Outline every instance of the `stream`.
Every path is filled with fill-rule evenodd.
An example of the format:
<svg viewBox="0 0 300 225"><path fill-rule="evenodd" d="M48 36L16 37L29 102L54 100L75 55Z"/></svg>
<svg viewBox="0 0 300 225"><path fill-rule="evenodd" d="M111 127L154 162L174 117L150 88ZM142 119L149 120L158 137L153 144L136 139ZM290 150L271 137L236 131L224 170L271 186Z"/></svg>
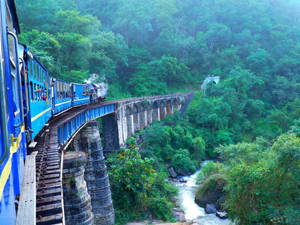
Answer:
<svg viewBox="0 0 300 225"><path fill-rule="evenodd" d="M189 222L197 222L202 225L227 225L232 224L230 220L228 219L222 219L218 218L215 214L206 214L204 208L199 207L194 201L195 197L195 193L198 185L196 184L196 180L197 174L201 171L199 170L194 174L190 176L183 177L183 179L188 182L184 183L174 182L175 185L179 188L179 192L177 197L177 201L178 205L185 213L186 220Z"/></svg>

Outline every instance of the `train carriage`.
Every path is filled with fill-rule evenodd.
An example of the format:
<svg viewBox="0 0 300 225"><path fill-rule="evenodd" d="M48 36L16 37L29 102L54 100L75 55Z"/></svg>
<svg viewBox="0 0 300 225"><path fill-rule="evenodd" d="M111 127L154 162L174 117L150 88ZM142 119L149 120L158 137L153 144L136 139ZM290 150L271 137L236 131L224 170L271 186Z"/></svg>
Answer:
<svg viewBox="0 0 300 225"><path fill-rule="evenodd" d="M20 193L23 176L24 164L24 159L26 155L26 139L24 117L24 109L22 99L21 85L22 86L19 66L18 45L17 35L19 32L19 25L15 7L14 1L10 0L0 0L0 55L1 59L0 74L0 117L1 121L0 126L0 197L1 200L0 205L0 224L15 224L16 217L15 200Z"/></svg>
<svg viewBox="0 0 300 225"><path fill-rule="evenodd" d="M0 91L0 224L10 225L16 223L16 200L20 194L23 180L24 168L24 160L26 160L27 151L27 147L50 119L64 111L77 106L90 103L94 98L105 98L107 89L106 86L87 84L76 84L53 78L37 59L30 51L26 45L18 43L17 36L20 31L14 0L0 0Z"/></svg>
<svg viewBox="0 0 300 225"><path fill-rule="evenodd" d="M90 89L88 85L86 84L79 84L73 83L72 86L73 102L73 106L90 103Z"/></svg>
<svg viewBox="0 0 300 225"><path fill-rule="evenodd" d="M26 91L28 91L28 101L30 105L30 112L27 124L29 128L33 131L33 137L35 137L38 133L52 116L51 111L52 108L51 103L51 77L47 71L28 49L28 47L23 45L19 44L19 53L23 53L23 59L26 66L23 67L23 74L25 74L25 77L28 77L28 83L26 83ZM28 73L29 74L24 70L28 69Z"/></svg>
<svg viewBox="0 0 300 225"><path fill-rule="evenodd" d="M57 79L53 79L54 91L54 97L55 101L53 109L53 114L56 114L68 109L72 106L72 100L71 83L67 82Z"/></svg>

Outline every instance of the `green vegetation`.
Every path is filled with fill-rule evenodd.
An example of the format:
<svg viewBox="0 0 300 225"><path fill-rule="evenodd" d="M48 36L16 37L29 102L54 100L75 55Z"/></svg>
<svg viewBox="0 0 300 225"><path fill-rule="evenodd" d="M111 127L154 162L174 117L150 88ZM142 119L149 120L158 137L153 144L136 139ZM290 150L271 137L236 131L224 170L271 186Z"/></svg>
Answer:
<svg viewBox="0 0 300 225"><path fill-rule="evenodd" d="M198 88L207 75L218 75L223 80L227 80L236 91L241 89L255 101L247 103L257 110L271 109L273 105L281 107L299 97L300 39L298 12L300 8L300 1L292 0L283 1L271 0L267 1L251 0L238 1L234 0L185 1L179 0L156 0L152 1L138 0L87 0L83 1L75 0L16 0L17 7L22 29L20 41L27 44L54 76L80 82L92 73L97 73L111 85L110 98L160 94ZM229 81L232 76L241 76L238 80ZM259 100L265 103L260 105Z"/></svg>
<svg viewBox="0 0 300 225"><path fill-rule="evenodd" d="M227 181L227 185L225 189L227 193L226 208L229 212L232 218L237 220L239 224L284 224L286 225L299 224L300 220L299 211L300 213L300 184L299 180L300 176L300 139L295 134L287 133L276 138L271 146L266 140L258 139L253 143L241 143L224 147L220 147L219 151L224 159L227 159L225 164Z"/></svg>
<svg viewBox="0 0 300 225"><path fill-rule="evenodd" d="M168 126L156 124L145 131L147 143L141 157L131 145L131 150L124 150L111 161L111 177L118 220L142 217L143 212L149 211L158 218L170 219L171 196L176 192L163 181L167 175L165 164L169 164L178 172L192 173L200 164L201 160L221 156L225 161L224 167L212 164L208 164L203 171L201 182L205 184L203 188L219 183L225 185L226 197L225 206L231 216L239 224L299 224L299 185L300 85L300 21L299 16L300 2L296 0L202 0L155 0L151 1L139 0L34 0L16 0L22 31L20 41L29 45L30 49L53 75L64 80L81 82L93 73L99 74L99 79L108 82L110 99L163 94L180 91L196 91L194 100L190 105L184 118L177 112L173 117L167 118ZM205 92L197 91L206 76L220 76L220 84L208 83ZM143 175L148 183L138 177ZM131 165L137 166L131 169Z"/></svg>
<svg viewBox="0 0 300 225"><path fill-rule="evenodd" d="M130 144L128 149L123 149L116 155L111 156L106 162L110 165L109 172L111 188L113 195L114 207L116 211L116 216L117 224L123 224L131 220L142 218L148 213L159 219L172 220L173 216L172 208L174 205L171 200L172 200L173 196L177 194L177 189L169 183L164 180L167 176L164 172L157 173L153 167L154 160L151 158L141 158L141 157L134 145ZM129 141L135 142L133 138Z"/></svg>

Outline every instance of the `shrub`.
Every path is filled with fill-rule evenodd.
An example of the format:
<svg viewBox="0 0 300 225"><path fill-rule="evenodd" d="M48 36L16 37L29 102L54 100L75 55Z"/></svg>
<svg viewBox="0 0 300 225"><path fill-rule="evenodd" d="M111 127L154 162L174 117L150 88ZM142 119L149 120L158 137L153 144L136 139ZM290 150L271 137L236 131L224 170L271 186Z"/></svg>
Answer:
<svg viewBox="0 0 300 225"><path fill-rule="evenodd" d="M172 159L171 162L172 166L178 171L179 168L183 170L187 173L194 173L196 170L196 168L193 162L190 158L190 155L188 150L184 149L178 149L180 150L176 150L175 154Z"/></svg>
<svg viewBox="0 0 300 225"><path fill-rule="evenodd" d="M197 175L197 179L196 177L197 182L201 182L202 181L208 177L214 174L221 172L223 169L224 168L222 163L216 162L216 163L212 161L207 161L201 168L200 172Z"/></svg>

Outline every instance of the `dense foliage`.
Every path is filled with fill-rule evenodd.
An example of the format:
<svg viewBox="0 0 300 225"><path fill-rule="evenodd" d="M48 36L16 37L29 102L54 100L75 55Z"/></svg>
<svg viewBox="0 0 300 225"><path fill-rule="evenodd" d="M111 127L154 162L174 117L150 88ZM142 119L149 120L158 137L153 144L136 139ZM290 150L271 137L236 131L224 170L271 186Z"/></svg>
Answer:
<svg viewBox="0 0 300 225"><path fill-rule="evenodd" d="M226 173L228 183L225 189L227 193L226 209L231 213L231 217L237 219L239 224L291 224L300 224L300 218L299 214L300 210L300 140L295 134L287 133L278 137L271 147L269 142L263 139L258 139L253 143L241 143L219 148L221 155L226 161L227 168Z"/></svg>
<svg viewBox="0 0 300 225"><path fill-rule="evenodd" d="M208 1L186 0L156 0L152 1L138 0L87 0L83 1L75 0L16 0L22 29L21 41L28 44L33 51L54 75L69 80L82 81L92 73L96 73L106 78L111 87L111 96L116 97L159 94L166 93L184 88L198 87L207 75L219 75L222 81L237 73L244 77L231 85L241 88L255 100L262 100L268 108L272 105L282 106L299 96L300 21L299 16L300 2L296 0L246 0L242 1L232 0L212 0ZM256 102L250 103L256 108L261 108L260 104Z"/></svg>
<svg viewBox="0 0 300 225"><path fill-rule="evenodd" d="M116 224L123 224L129 220L133 220L139 218L144 218L147 214L159 219L169 220L173 219L172 208L174 205L171 200L177 192L176 188L164 180L168 176L163 173L157 173L153 167L154 160L151 158L142 158L134 146L134 139L130 139L131 143L128 149L122 149L117 155L113 155L106 161L110 165L109 172L111 189L113 194L114 207L116 212Z"/></svg>
<svg viewBox="0 0 300 225"><path fill-rule="evenodd" d="M184 119L177 113L166 121L172 124L165 127L157 124L145 131L147 143L141 157L132 146L130 150L124 150L117 156L111 160L111 178L118 218L135 217L128 211L134 212L138 218L145 210L159 218L170 219L170 197L174 192L163 181L166 176L165 164L187 173L193 172L202 159L216 157L219 153L226 162L224 167L209 163L200 178L209 188L216 178L226 179L226 207L232 217L240 224L299 224L299 187L300 83L300 2L296 0L158 0L149 1L141 0L28 0L24 1L16 0L22 31L20 41L29 45L31 50L54 76L70 81L81 82L94 73L99 74L99 80L105 80L110 84L109 93L110 98L163 94L172 92L198 89L206 76L220 76L220 84L208 83L203 91L196 93ZM141 175L147 180L137 179ZM217 152L214 150L222 145Z"/></svg>

